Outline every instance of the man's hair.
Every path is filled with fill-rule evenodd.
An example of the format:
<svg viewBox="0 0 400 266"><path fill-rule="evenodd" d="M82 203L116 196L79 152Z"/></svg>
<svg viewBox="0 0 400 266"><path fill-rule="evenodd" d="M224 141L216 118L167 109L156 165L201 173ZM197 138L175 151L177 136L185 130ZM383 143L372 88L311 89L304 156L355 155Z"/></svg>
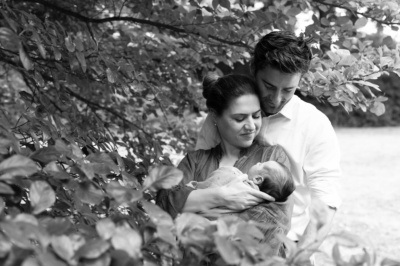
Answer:
<svg viewBox="0 0 400 266"><path fill-rule="evenodd" d="M298 37L292 32L288 31L274 31L265 35L257 44L254 50L253 56L251 64L251 69L254 76L256 75L258 71L263 69L268 66L270 66L284 73L293 74L298 73L305 74L309 69L312 54L309 45L312 41L312 38L306 39L302 36Z"/></svg>
<svg viewBox="0 0 400 266"><path fill-rule="evenodd" d="M267 166L268 168L259 172L260 175L264 177L264 181L259 186L260 190L266 193L275 198L275 202L283 202L287 200L287 199L292 193L295 189L295 186L292 175L289 169L284 165L282 163L276 162L282 168L278 169L272 169Z"/></svg>
<svg viewBox="0 0 400 266"><path fill-rule="evenodd" d="M232 101L240 97L240 96L252 94L257 96L257 86L255 82L252 77L238 74L230 74L220 77L215 74L209 74L203 78L203 96L206 100L206 104L209 110L214 111L218 116L222 115L223 111L227 109Z"/></svg>

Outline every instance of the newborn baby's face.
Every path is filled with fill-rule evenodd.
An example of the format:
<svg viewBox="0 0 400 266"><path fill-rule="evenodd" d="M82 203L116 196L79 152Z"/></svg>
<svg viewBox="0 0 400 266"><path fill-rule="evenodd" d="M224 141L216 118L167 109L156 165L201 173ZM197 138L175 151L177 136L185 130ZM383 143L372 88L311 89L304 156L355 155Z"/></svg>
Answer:
<svg viewBox="0 0 400 266"><path fill-rule="evenodd" d="M248 172L249 181L250 180L254 182L254 183L258 185L262 183L264 180L264 176L269 176L273 173L271 172L278 167L280 167L278 163L274 161L268 161L263 163L258 163L250 168Z"/></svg>

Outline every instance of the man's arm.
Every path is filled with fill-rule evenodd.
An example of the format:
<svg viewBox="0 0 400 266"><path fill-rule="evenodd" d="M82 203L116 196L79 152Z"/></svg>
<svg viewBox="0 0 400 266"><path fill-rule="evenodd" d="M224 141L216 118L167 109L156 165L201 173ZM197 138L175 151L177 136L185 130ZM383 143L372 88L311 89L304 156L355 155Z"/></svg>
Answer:
<svg viewBox="0 0 400 266"><path fill-rule="evenodd" d="M336 208L330 207L320 202L320 207L313 211L311 215L312 215L311 219L306 228L303 235L300 239L297 245L299 249L304 249L308 251L304 253L308 258L316 251L325 239L332 227L333 223L333 219L336 212Z"/></svg>
<svg viewBox="0 0 400 266"><path fill-rule="evenodd" d="M197 150L202 149L206 150L214 147L221 142L220 137L217 129L212 120L212 119L211 115L207 115L207 116L198 135L195 149Z"/></svg>
<svg viewBox="0 0 400 266"><path fill-rule="evenodd" d="M309 148L305 160L303 167L307 180L307 184L311 194L312 203L310 207L311 211L311 220L304 231L303 236L298 243L298 247L303 248L307 248L314 251L319 247L328 234L332 226L334 216L337 208L341 203L341 199L338 192L339 180L341 176L340 163L340 152L337 140L336 135L330 122L326 116L322 115L319 121L319 125L307 138Z"/></svg>

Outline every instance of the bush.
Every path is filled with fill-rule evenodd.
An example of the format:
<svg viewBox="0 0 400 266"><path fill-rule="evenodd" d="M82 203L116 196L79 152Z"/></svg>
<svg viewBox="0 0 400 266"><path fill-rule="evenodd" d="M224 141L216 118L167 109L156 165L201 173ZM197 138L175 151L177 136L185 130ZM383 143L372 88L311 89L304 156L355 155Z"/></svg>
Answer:
<svg viewBox="0 0 400 266"><path fill-rule="evenodd" d="M396 74L392 73L389 75L384 75L377 79L374 83L378 84L384 95L388 99L385 103L386 112L380 116L378 116L370 112L364 112L358 108L349 113L343 108L340 106L333 106L328 103L319 101L315 98L311 96L305 97L301 93L297 93L302 99L313 104L320 110L327 115L334 126L345 127L372 127L395 126L400 126L400 92L398 85L400 82L400 77Z"/></svg>

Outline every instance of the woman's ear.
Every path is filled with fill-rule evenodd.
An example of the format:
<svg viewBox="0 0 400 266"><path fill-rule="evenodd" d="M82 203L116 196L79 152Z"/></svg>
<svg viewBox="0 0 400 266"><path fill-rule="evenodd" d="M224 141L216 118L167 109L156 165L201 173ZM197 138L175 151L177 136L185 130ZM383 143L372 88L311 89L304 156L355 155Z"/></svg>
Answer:
<svg viewBox="0 0 400 266"><path fill-rule="evenodd" d="M216 126L217 119L217 115L214 109L210 109L209 111L209 115L211 116L213 124Z"/></svg>

